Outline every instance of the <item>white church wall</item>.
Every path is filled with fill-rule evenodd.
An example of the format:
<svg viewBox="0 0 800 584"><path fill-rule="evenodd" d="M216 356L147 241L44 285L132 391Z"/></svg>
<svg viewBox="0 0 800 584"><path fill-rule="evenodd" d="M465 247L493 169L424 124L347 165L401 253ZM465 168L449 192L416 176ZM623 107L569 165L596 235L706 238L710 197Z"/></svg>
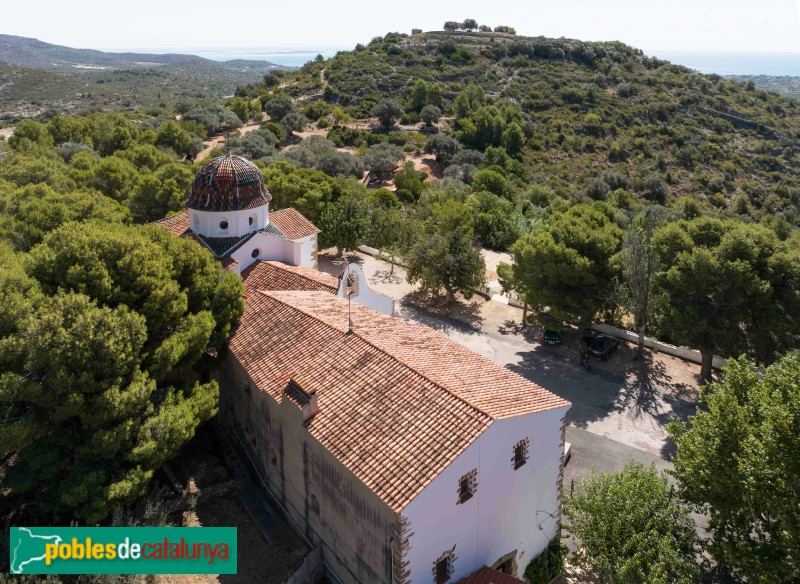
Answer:
<svg viewBox="0 0 800 584"><path fill-rule="evenodd" d="M189 209L190 227L195 232L208 237L240 237L252 231L263 228L268 223L268 204L253 209L223 212L214 212ZM222 222L227 222L227 229L222 228Z"/></svg>
<svg viewBox="0 0 800 584"><path fill-rule="evenodd" d="M394 298L377 293L371 290L368 285L366 278L360 265L356 264L348 264L341 279L337 295L341 297L346 297L347 293L346 288L347 275L351 274L357 279L352 287L351 300L387 315L393 315L394 309Z"/></svg>
<svg viewBox="0 0 800 584"><path fill-rule="evenodd" d="M277 236L264 233L257 233L230 256L240 264L237 267L240 272L257 260L266 260L279 261L294 265L295 248L299 247L297 243L282 238Z"/></svg>
<svg viewBox="0 0 800 584"><path fill-rule="evenodd" d="M494 421L482 435L411 502L402 514L409 519L410 548L404 559L408 564L411 584L428 584L437 558L455 547L452 581L457 581L486 565L492 566L506 555L516 551L517 576L521 577L529 561L541 553L555 534L559 512L558 491L561 450L561 420L567 408ZM461 477L477 469L477 488L474 496L463 503L458 503L459 482ZM513 464L514 445L527 438L529 442L527 462L515 471Z"/></svg>

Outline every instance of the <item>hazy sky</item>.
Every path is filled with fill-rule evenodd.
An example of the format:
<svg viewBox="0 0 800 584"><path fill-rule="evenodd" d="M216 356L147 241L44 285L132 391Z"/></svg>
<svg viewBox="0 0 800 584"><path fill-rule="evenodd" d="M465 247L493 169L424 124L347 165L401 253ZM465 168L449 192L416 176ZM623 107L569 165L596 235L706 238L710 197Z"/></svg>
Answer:
<svg viewBox="0 0 800 584"><path fill-rule="evenodd" d="M34 37L47 42L82 48L116 49L127 48L170 49L240 47L348 48L390 31L410 32L412 27L438 31L445 20L462 20L469 17L490 25L505 24L515 26L519 34L577 38L585 40L620 40L654 54L661 51L800 52L800 0L459 0L407 0L399 2L368 0L191 0L138 0L134 2L87 0L0 0L0 33Z"/></svg>

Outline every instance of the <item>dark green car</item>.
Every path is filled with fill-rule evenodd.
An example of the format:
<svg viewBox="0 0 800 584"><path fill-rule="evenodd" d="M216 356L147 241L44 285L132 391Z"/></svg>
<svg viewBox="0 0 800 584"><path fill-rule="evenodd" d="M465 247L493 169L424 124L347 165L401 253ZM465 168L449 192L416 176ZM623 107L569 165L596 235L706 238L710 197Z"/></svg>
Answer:
<svg viewBox="0 0 800 584"><path fill-rule="evenodd" d="M559 331L551 329L544 329L543 338L543 343L550 345L561 345L561 340Z"/></svg>

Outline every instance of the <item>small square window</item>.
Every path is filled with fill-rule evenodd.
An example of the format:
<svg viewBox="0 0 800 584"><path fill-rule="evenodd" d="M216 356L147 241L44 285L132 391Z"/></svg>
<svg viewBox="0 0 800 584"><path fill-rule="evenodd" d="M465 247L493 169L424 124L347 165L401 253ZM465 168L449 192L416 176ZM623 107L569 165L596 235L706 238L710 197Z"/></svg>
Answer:
<svg viewBox="0 0 800 584"><path fill-rule="evenodd" d="M451 577L454 572L455 550L455 545L451 550L447 551L434 562L434 565L432 570L435 584L442 584L450 580Z"/></svg>
<svg viewBox="0 0 800 584"><path fill-rule="evenodd" d="M528 438L526 438L518 442L514 447L513 465L515 470L518 469L526 463L528 459L528 450L529 442Z"/></svg>
<svg viewBox="0 0 800 584"><path fill-rule="evenodd" d="M469 500L476 493L477 487L477 469L474 469L460 478L458 489L458 499L457 504L463 503Z"/></svg>
<svg viewBox="0 0 800 584"><path fill-rule="evenodd" d="M443 583L449 580L448 565L448 559L443 559L437 563L436 568L436 576L435 580L437 584Z"/></svg>

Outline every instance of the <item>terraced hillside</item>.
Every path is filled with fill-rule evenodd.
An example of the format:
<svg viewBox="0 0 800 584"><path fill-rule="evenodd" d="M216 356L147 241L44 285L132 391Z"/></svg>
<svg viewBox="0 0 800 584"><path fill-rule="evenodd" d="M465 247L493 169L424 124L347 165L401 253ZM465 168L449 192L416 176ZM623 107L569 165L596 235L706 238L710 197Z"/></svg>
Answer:
<svg viewBox="0 0 800 584"><path fill-rule="evenodd" d="M503 132L513 123L524 132L523 145L511 156L519 162L506 169L507 178L518 192L538 182L566 200L606 199L622 208L630 207L629 197L687 207L689 215L707 210L759 219L763 214L797 223L800 186L797 146L800 133L800 102L716 75L704 75L659 59L646 57L641 51L618 42L596 43L565 39L521 37L498 33L456 33L434 32L411 36L393 33L323 62L306 65L284 90L296 98L318 95L331 104L339 104L355 118L367 118L378 101L393 97L405 110L404 122L416 120L421 107L432 102L456 118L451 133L463 147L486 153L488 148L503 146Z"/></svg>

